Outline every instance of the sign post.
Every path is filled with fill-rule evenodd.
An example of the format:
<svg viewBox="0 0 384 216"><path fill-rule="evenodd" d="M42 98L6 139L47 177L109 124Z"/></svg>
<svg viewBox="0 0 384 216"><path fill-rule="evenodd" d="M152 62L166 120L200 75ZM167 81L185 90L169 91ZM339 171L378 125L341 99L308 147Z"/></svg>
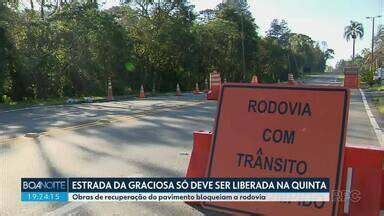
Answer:
<svg viewBox="0 0 384 216"><path fill-rule="evenodd" d="M349 90L339 87L322 87L277 85L224 84L221 91L213 141L208 162L207 177L232 177L237 178L264 177L279 178L314 177L329 178L331 190L339 190L342 170L343 152L347 123L349 99ZM211 202L203 203L203 207L234 213L258 214L265 215L337 215L337 201L327 202Z"/></svg>

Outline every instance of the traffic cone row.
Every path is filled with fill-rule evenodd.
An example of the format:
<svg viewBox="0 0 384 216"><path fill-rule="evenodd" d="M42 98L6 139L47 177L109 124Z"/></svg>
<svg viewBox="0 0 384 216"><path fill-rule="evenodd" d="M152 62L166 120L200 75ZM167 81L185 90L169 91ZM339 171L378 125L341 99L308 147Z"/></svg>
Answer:
<svg viewBox="0 0 384 216"><path fill-rule="evenodd" d="M146 97L145 94L143 85L141 85L140 89L139 98L144 98ZM176 90L176 96L182 96L182 95L179 83L177 83ZM200 92L199 87L197 82L195 86L194 94L199 94Z"/></svg>
<svg viewBox="0 0 384 216"><path fill-rule="evenodd" d="M108 81L108 100L113 100L112 91L111 81L109 79ZM289 73L288 76L288 83L291 84L297 84L297 83L294 79L294 77L292 73ZM139 98L145 98L145 94L143 85L141 85L140 91ZM181 96L182 94L181 92L179 83L177 83L176 90L176 96ZM198 83L196 83L195 86L195 88L193 92L195 94L200 94L200 91ZM255 74L252 78L251 83L255 84L259 83L258 78ZM205 87L204 91L207 92L208 90L208 82L206 78L205 83ZM224 79L224 83L226 83L226 79Z"/></svg>

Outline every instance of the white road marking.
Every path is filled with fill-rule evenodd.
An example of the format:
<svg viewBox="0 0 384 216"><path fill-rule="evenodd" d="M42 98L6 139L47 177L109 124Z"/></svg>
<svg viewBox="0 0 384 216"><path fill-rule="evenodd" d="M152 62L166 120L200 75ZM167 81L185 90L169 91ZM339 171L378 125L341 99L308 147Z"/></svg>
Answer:
<svg viewBox="0 0 384 216"><path fill-rule="evenodd" d="M352 180L352 169L353 168L349 167L347 169L347 179L345 192L344 207L344 213L347 214L349 213L350 199L351 186Z"/></svg>
<svg viewBox="0 0 384 216"><path fill-rule="evenodd" d="M384 145L384 138L383 133L381 129L375 119L368 104L366 97L362 89L359 89L362 97L365 108L371 124L374 130L380 145L381 146L383 147Z"/></svg>

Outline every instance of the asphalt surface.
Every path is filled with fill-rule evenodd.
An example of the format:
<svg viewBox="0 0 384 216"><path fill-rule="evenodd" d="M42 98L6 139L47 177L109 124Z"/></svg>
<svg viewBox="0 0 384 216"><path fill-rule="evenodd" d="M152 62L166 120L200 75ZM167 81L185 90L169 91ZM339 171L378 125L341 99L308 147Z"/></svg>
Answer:
<svg viewBox="0 0 384 216"><path fill-rule="evenodd" d="M384 115L379 113L379 112L377 109L376 105L373 101L374 98L384 98L384 92L382 91L365 91L365 94L370 107L371 107L373 114L374 115L379 126L383 129L384 127Z"/></svg>
<svg viewBox="0 0 384 216"><path fill-rule="evenodd" d="M141 100L58 106L48 107L41 107L11 111L0 111L0 215L154 215L201 215L205 213L213 213L193 208L183 203L67 203L63 204L49 203L20 203L20 177L118 177L167 176L171 177L184 176L187 168L192 147L192 133L196 130L211 130L216 112L216 102L206 101L203 95L196 95L188 94L181 97L163 97ZM379 145L373 130L370 124L358 91L352 91L347 142L359 145ZM340 85L341 79L339 75L329 75L325 76L312 76L305 80L304 84L329 85ZM23 137L27 133L40 133L38 137Z"/></svg>
<svg viewBox="0 0 384 216"><path fill-rule="evenodd" d="M356 89L352 89L350 93L351 94L350 101L350 106L349 113L347 134L346 145L363 146L371 145L376 146L381 146L376 135L374 129L371 124L362 100L362 97L360 91ZM303 84L312 85L340 86L343 82L343 75L333 74L326 75L313 75L308 77Z"/></svg>
<svg viewBox="0 0 384 216"><path fill-rule="evenodd" d="M210 130L212 126L217 103L204 101L202 94L198 96L188 95L180 98L168 98L167 102L160 98L137 101L115 102L100 104L94 104L59 107L51 111L39 109L23 110L15 112L2 113L9 118L1 120L8 122L12 119L16 119L19 127L8 131L13 137L26 132L35 131L34 125L38 125L38 131L46 131L41 136L34 138L19 137L15 139L2 140L0 155L1 174L0 179L0 215L41 215L49 212L53 215L127 215L127 212L135 212L141 215L199 215L201 212L183 203L89 203L70 205L55 204L43 203L20 203L20 182L21 177L104 177L112 176L116 177L167 176L172 177L185 175L192 146L192 133L196 130ZM132 110L125 108L132 105L136 109ZM27 122L26 117L30 117L32 122ZM60 119L67 113L64 119ZM43 122L39 122L42 116ZM62 123L58 127L57 122Z"/></svg>
<svg viewBox="0 0 384 216"><path fill-rule="evenodd" d="M181 97L172 96L151 98L143 100L134 100L111 102L70 105L48 106L43 106L10 110L0 110L0 141L11 138L22 136L26 133L40 133L45 131L49 128L60 128L91 123L99 120L117 116L124 116L136 114L150 110L157 110L169 107L188 105L191 103L203 101L203 95L198 95L186 94L185 96Z"/></svg>

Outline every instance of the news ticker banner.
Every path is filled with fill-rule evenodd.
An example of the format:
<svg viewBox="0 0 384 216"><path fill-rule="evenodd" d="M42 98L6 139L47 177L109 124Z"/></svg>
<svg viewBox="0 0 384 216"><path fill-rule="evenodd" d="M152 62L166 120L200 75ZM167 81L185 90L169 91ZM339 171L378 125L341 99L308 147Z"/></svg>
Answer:
<svg viewBox="0 0 384 216"><path fill-rule="evenodd" d="M21 178L21 201L52 202L144 202L198 202L223 201L228 202L259 201L329 201L330 196L329 178Z"/></svg>

